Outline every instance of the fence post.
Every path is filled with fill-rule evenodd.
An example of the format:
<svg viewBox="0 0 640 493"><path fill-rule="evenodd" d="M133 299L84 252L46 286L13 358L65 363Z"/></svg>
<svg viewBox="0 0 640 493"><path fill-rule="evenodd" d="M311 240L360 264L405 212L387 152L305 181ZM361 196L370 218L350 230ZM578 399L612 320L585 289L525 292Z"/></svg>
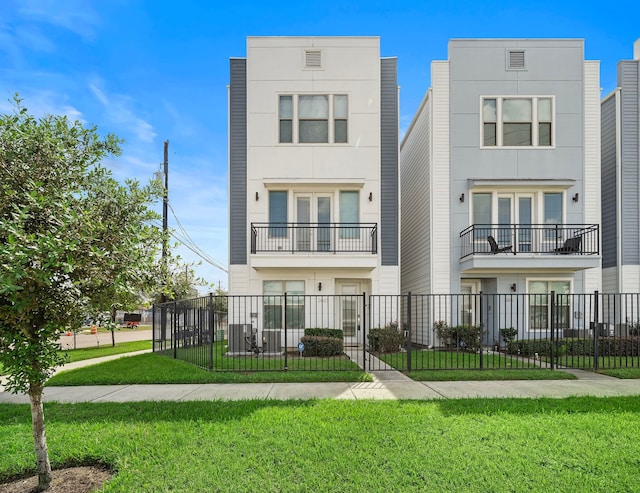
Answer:
<svg viewBox="0 0 640 493"><path fill-rule="evenodd" d="M284 328L284 367L285 371L288 370L288 353L287 349L288 345L287 330L287 294L285 291L284 296L284 314L283 318L284 322L283 324Z"/></svg>
<svg viewBox="0 0 640 493"><path fill-rule="evenodd" d="M175 301L173 304L173 316L172 331L173 347L173 351L174 359L177 359L177 347L178 343L177 332L177 304Z"/></svg>
<svg viewBox="0 0 640 493"><path fill-rule="evenodd" d="M550 341L551 341L550 348L551 370L555 370L555 359L554 361L555 353L555 344L554 340L556 311L555 304L555 291L552 290L550 295L551 297L551 307L550 318L551 316L550 325L551 334Z"/></svg>
<svg viewBox="0 0 640 493"><path fill-rule="evenodd" d="M363 371L366 372L367 353L366 352L367 323L366 312L366 292L362 292L362 323L363 347Z"/></svg>
<svg viewBox="0 0 640 493"><path fill-rule="evenodd" d="M210 342L209 351L209 370L213 370L214 346L215 341L214 337L215 331L215 312L213 300L213 293L209 293L209 329L210 334L209 338Z"/></svg>
<svg viewBox="0 0 640 493"><path fill-rule="evenodd" d="M479 300L480 308L479 306L480 320L480 355L479 357L480 369L483 369L483 352L482 348L484 335L483 332L484 325L483 312L483 294L481 290L479 294L480 295ZM495 311L495 305L494 308Z"/></svg>
<svg viewBox="0 0 640 493"><path fill-rule="evenodd" d="M155 302L152 306L152 352L156 352L156 305Z"/></svg>
<svg viewBox="0 0 640 493"><path fill-rule="evenodd" d="M407 371L412 371L412 348L411 344L412 336L412 327L411 292L408 292L407 297L407 324L408 324L406 349L407 353Z"/></svg>
<svg viewBox="0 0 640 493"><path fill-rule="evenodd" d="M599 294L597 290L594 293L595 298L594 305L594 362L594 371L597 371L599 367L599 339L600 335L599 320Z"/></svg>

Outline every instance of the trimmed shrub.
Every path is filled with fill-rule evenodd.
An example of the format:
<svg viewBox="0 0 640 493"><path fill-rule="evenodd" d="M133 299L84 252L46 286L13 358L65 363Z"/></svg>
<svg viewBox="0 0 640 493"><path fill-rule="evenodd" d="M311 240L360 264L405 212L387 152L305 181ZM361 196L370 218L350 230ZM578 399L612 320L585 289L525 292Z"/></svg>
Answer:
<svg viewBox="0 0 640 493"><path fill-rule="evenodd" d="M620 357L640 355L640 337L616 338L599 337L598 340L598 355L601 357L616 356ZM554 355L583 356L593 357L595 354L594 338L567 338L565 339L559 339L554 341L555 349ZM537 353L541 356L550 356L551 352L551 343L550 339L538 339L536 340L529 340L513 341L507 345L507 352L514 354L519 354L526 357L533 356Z"/></svg>
<svg viewBox="0 0 640 493"><path fill-rule="evenodd" d="M343 334L343 330L339 329L323 328L307 328L303 331L305 336L317 336L335 338L342 339L344 338Z"/></svg>
<svg viewBox="0 0 640 493"><path fill-rule="evenodd" d="M507 344L507 352L511 354L518 354L526 357L535 356L536 352L540 356L550 356L551 354L552 344L550 339L534 339L532 340L526 340L512 341ZM566 351L565 341L561 340L553 340L554 354L556 356L562 354Z"/></svg>
<svg viewBox="0 0 640 493"><path fill-rule="evenodd" d="M321 357L338 356L343 354L344 350L343 339L335 337L313 336L305 336L301 337L301 341L304 345L303 357L307 357L314 356Z"/></svg>
<svg viewBox="0 0 640 493"><path fill-rule="evenodd" d="M505 342L506 346L507 345L516 339L518 334L518 330L512 327L508 327L510 328L503 328L499 329L499 331L500 335Z"/></svg>
<svg viewBox="0 0 640 493"><path fill-rule="evenodd" d="M434 324L434 328L442 344L448 349L457 349L465 351L470 351L474 352L480 349L482 342L482 330L480 326L466 325L462 325L451 327L444 321L439 321Z"/></svg>
<svg viewBox="0 0 640 493"><path fill-rule="evenodd" d="M368 340L371 352L390 353L399 352L406 342L403 332L399 330L397 321L387 325L383 328L379 328L371 329L368 334Z"/></svg>

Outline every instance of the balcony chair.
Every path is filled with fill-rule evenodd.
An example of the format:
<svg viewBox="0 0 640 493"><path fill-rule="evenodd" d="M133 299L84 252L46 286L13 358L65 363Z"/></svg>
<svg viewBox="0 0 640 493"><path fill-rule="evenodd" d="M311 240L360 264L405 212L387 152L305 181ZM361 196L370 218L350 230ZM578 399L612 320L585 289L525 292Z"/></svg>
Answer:
<svg viewBox="0 0 640 493"><path fill-rule="evenodd" d="M487 239L490 245L491 251L491 253L495 255L495 254L503 252L503 253L512 252L515 256L515 252L512 251L512 245L505 246L503 247L499 247L494 237L490 235L487 238Z"/></svg>
<svg viewBox="0 0 640 493"><path fill-rule="evenodd" d="M568 238L564 243L562 247L557 248L552 251L556 253L562 254L581 253L581 243L582 237L578 236L576 237Z"/></svg>

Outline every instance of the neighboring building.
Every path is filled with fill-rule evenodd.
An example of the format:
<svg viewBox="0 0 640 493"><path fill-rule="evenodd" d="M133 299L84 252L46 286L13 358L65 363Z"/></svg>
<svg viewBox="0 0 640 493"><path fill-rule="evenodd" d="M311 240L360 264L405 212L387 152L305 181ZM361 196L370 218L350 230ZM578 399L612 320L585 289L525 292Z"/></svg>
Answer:
<svg viewBox="0 0 640 493"><path fill-rule="evenodd" d="M619 61L617 69L617 88L602 101L601 109L602 129L602 204L603 290L608 293L640 293L640 112L640 38L634 44L634 60Z"/></svg>
<svg viewBox="0 0 640 493"><path fill-rule="evenodd" d="M433 294L512 293L531 294L591 292L601 288L600 223L600 115L599 61L585 61L582 39L456 39L449 42L449 60L432 62L430 87L401 144L402 252L402 292ZM548 323L548 296L523 298L529 306L516 308L519 330L546 330ZM579 308L567 309L560 327L584 327ZM479 323L474 307L464 305L459 308L460 318L451 323Z"/></svg>
<svg viewBox="0 0 640 493"><path fill-rule="evenodd" d="M279 295L309 295L398 294L400 289L399 250L398 111L397 62L395 58L380 58L379 38L375 37L248 37L247 57L230 59L229 112L229 208L230 212L229 269L229 295L268 295L257 309L251 309L254 326L278 330L282 328L282 321L269 315L274 312L284 313L281 308L267 305ZM308 300L306 320L289 326L296 329L312 326L343 328L347 339L355 334L360 312L336 306L335 318L320 325L309 318L310 304ZM305 303L299 296L290 303Z"/></svg>

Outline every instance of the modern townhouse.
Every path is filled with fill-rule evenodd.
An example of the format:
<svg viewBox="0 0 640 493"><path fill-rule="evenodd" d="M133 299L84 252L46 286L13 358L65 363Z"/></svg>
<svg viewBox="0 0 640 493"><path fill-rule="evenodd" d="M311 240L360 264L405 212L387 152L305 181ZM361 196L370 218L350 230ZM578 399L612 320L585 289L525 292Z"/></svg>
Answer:
<svg viewBox="0 0 640 493"><path fill-rule="evenodd" d="M640 38L634 44L634 60L621 60L617 67L617 88L603 99L601 105L602 139L601 143L602 153L602 274L603 290L608 293L640 293L640 112Z"/></svg>
<svg viewBox="0 0 640 493"><path fill-rule="evenodd" d="M229 294L233 297L261 295L260 301L236 318L229 308L230 339L234 328L242 324L281 340L283 327L297 331L287 345L296 345L303 328L319 326L343 329L346 339L356 336L362 314L361 304L349 295L368 294L398 294L400 287L399 252L398 99L396 58L381 58L378 37L248 37L246 57L230 59L229 112ZM342 296L334 307L324 309L333 295ZM314 311L323 311L323 319L319 321Z"/></svg>
<svg viewBox="0 0 640 493"><path fill-rule="evenodd" d="M534 331L543 338L551 323L549 292L565 294L591 292L601 288L600 223L600 115L599 61L585 61L583 39L454 39L449 42L448 59L431 63L431 85L402 142L400 151L402 212L401 271L402 292L433 294L459 293L514 294L493 307L496 297L479 306L472 295L459 298L460 306L451 310L454 324L478 324L495 333L491 323L516 327L520 333ZM582 311L568 296L559 300L563 307L557 327L566 329L585 328Z"/></svg>

